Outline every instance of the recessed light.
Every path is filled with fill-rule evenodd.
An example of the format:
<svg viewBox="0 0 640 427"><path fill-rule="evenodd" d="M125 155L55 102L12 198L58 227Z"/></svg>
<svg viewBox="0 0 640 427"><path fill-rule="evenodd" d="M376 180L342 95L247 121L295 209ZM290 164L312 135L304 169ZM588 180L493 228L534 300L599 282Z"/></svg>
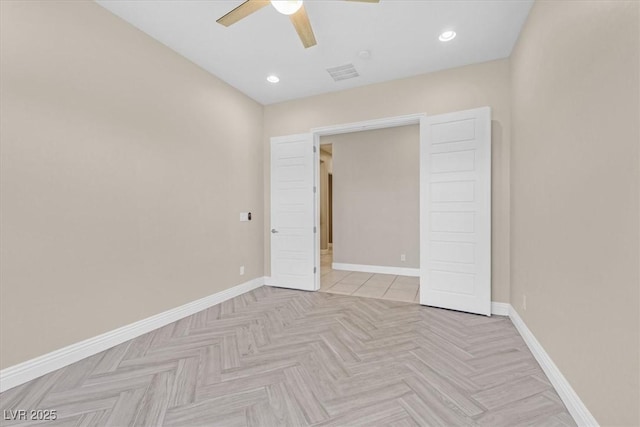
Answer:
<svg viewBox="0 0 640 427"><path fill-rule="evenodd" d="M277 83L281 80L275 75L270 75L267 77L267 81L271 83Z"/></svg>
<svg viewBox="0 0 640 427"><path fill-rule="evenodd" d="M447 30L447 31L442 32L439 37L439 40L445 42L449 41L455 38L456 36L456 32L451 30Z"/></svg>
<svg viewBox="0 0 640 427"><path fill-rule="evenodd" d="M370 59L371 57L371 52L368 50L362 50L358 52L358 56L363 59Z"/></svg>

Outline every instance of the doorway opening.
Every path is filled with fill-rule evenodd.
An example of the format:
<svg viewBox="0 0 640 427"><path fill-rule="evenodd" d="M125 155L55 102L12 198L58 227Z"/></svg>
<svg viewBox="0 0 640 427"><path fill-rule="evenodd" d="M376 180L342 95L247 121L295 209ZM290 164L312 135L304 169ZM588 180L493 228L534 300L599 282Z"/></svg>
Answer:
<svg viewBox="0 0 640 427"><path fill-rule="evenodd" d="M270 233L270 247L271 275L265 280L267 285L312 291L320 290L320 205L318 186L320 167L320 138L325 136L419 124L419 248L420 304L486 315L491 315L491 112L488 106L473 109L429 116L421 114L379 119L313 129L308 133L271 138ZM338 239L341 234L336 219L340 206L335 203L341 182L333 167L333 251L335 256L340 246ZM361 220L370 214L371 210L351 214L350 219ZM389 274L385 271L365 271L374 274ZM349 270L358 273L357 269L350 265ZM394 206L388 203L379 206Z"/></svg>
<svg viewBox="0 0 640 427"><path fill-rule="evenodd" d="M420 145L419 124L381 129L360 131L321 137L319 155L320 248L321 252L320 291L332 293L415 303L419 303L419 230L419 184L420 176L419 149Z"/></svg>

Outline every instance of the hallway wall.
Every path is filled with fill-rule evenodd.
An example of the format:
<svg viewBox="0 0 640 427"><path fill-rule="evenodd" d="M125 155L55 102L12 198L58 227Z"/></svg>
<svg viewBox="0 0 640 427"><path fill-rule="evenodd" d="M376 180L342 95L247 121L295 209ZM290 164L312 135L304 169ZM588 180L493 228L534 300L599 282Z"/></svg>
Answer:
<svg viewBox="0 0 640 427"><path fill-rule="evenodd" d="M340 263L389 267L419 268L419 125L358 132L322 137L322 142L331 142L333 146L334 215L334 230L333 263ZM405 255L406 261L401 261L401 254Z"/></svg>
<svg viewBox="0 0 640 427"><path fill-rule="evenodd" d="M321 149L319 154L321 159L320 172L320 184L319 182L320 190L320 244L321 250L328 250L329 236L329 194L328 190L329 182L329 174L332 173L332 155L322 150Z"/></svg>

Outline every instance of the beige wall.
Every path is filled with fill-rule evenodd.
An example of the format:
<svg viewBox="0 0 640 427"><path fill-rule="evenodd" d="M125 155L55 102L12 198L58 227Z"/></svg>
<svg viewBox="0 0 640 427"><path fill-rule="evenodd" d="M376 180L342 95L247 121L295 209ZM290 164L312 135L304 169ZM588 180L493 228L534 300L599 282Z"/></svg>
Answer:
<svg viewBox="0 0 640 427"><path fill-rule="evenodd" d="M323 137L321 142L331 142L333 146L333 208L334 229L333 262L340 263L412 268L419 268L419 125L359 132ZM406 262L400 260L400 254L406 254Z"/></svg>
<svg viewBox="0 0 640 427"><path fill-rule="evenodd" d="M270 256L269 215L270 207L269 176L270 170L269 137L308 132L311 128L414 113L438 114L485 106L492 107L492 160L493 164L492 179L492 278L492 301L509 302L509 157L510 133L509 60L499 60L429 74L332 93L266 106L264 113L264 164L265 230L265 275L269 274Z"/></svg>
<svg viewBox="0 0 640 427"><path fill-rule="evenodd" d="M2 368L133 322L263 275L262 106L253 101L92 2L66 1L1 1L1 217L0 356ZM255 220L240 224L239 211L252 210ZM245 264L246 276L239 277L239 266Z"/></svg>
<svg viewBox="0 0 640 427"><path fill-rule="evenodd" d="M538 1L534 6L512 57L512 103L513 107L512 160L511 302L531 330L602 426L640 426L639 405L640 322L639 315L639 149L640 141L639 78L639 3L618 1ZM526 294L526 310L522 304Z"/></svg>

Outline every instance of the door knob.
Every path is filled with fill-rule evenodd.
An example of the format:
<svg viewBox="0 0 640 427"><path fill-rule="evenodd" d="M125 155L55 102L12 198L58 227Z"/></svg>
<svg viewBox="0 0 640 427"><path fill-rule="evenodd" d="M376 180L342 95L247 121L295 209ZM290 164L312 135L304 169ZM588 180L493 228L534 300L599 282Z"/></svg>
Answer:
<svg viewBox="0 0 640 427"><path fill-rule="evenodd" d="M271 233L276 234L274 233L279 233L277 232L279 231L274 228L272 228L271 231Z"/></svg>

